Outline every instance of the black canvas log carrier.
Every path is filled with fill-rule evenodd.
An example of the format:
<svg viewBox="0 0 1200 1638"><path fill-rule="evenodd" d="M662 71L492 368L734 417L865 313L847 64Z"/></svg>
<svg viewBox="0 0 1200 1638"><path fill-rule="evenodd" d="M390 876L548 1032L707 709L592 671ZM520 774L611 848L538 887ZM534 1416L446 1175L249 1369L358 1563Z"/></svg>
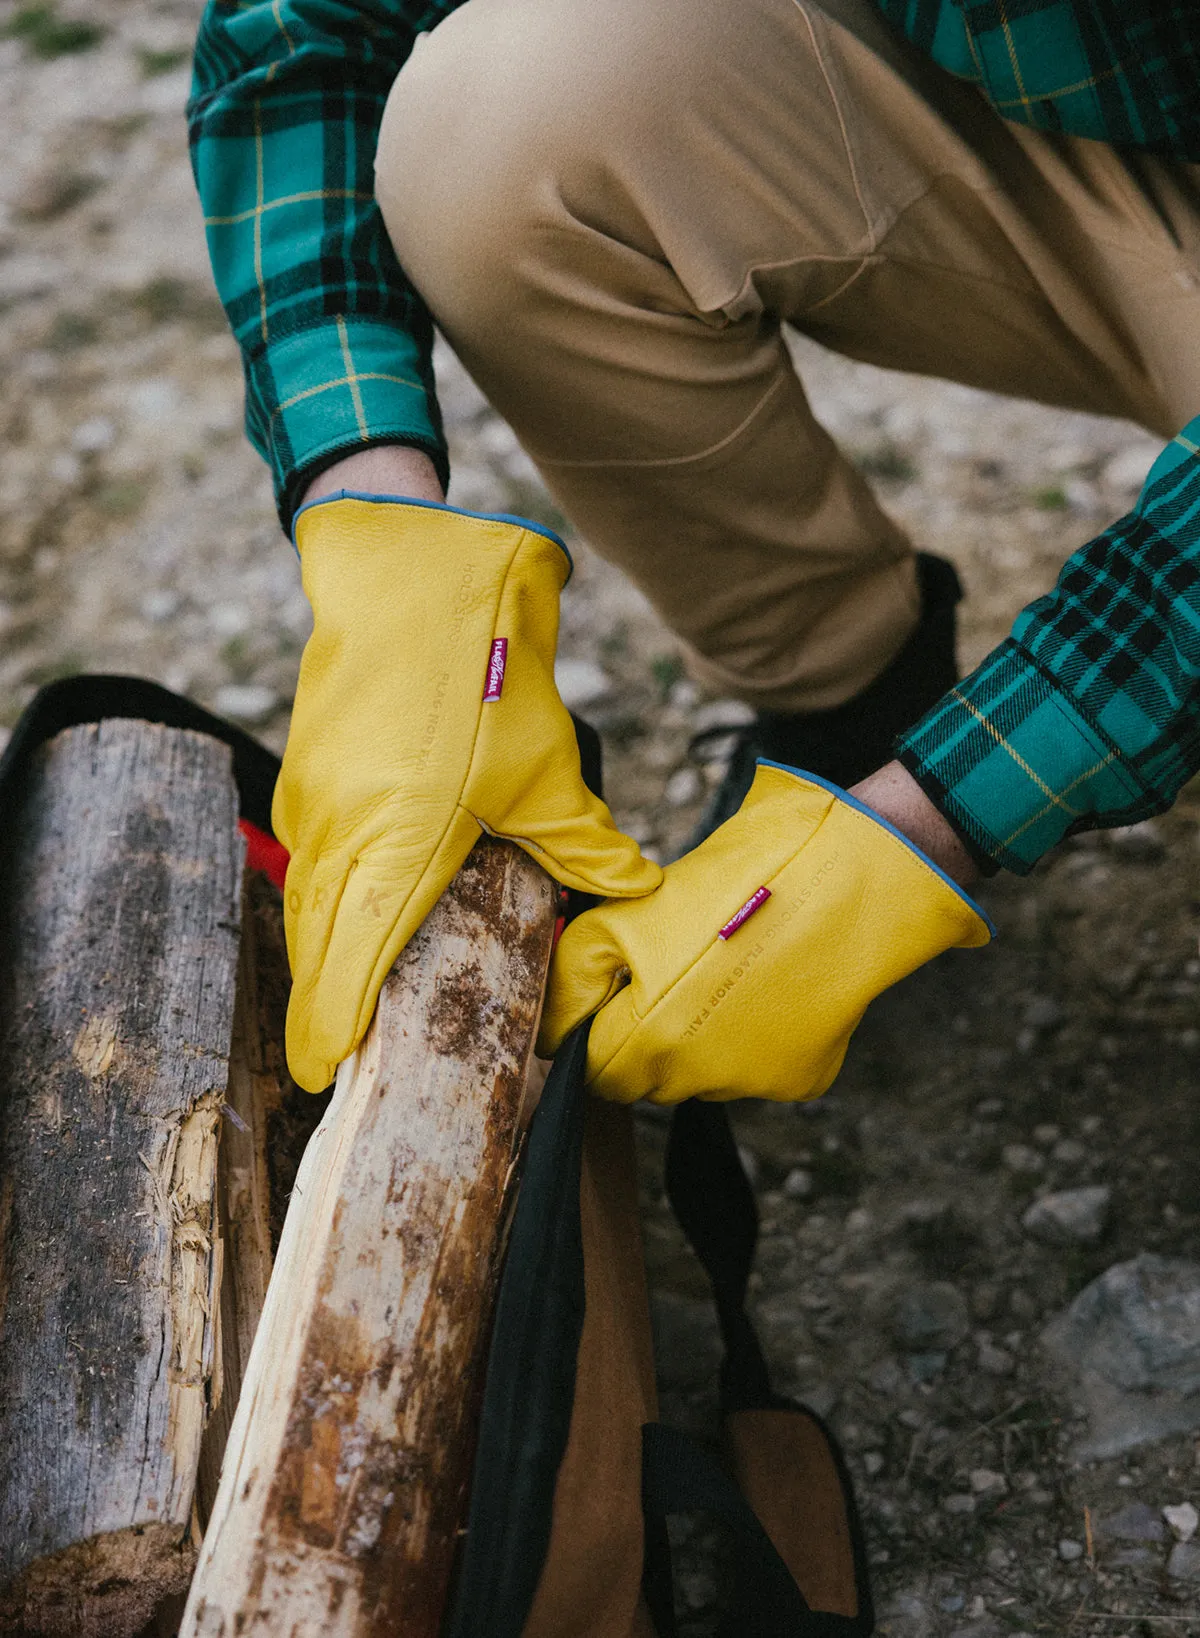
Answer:
<svg viewBox="0 0 1200 1638"><path fill-rule="evenodd" d="M529 1128L486 1354L469 1491L463 1501L453 1579L439 1625L442 1638L672 1638L678 1630L666 1519L673 1513L701 1513L719 1520L725 1547L719 1638L865 1638L874 1628L863 1539L848 1475L832 1436L814 1412L776 1394L745 1300L757 1234L757 1211L722 1105L689 1102L674 1111L667 1148L665 1185L675 1212L710 1281L725 1352L720 1372L721 1449L710 1448L654 1420L653 1382L648 1380L649 1320L637 1233L629 1111L593 1103L583 1092L587 1030L583 1025L558 1053ZM10 858L22 799L41 747L68 728L129 718L209 736L232 750L237 802L250 866L281 884L286 857L270 832L270 805L279 763L252 737L158 686L131 677L70 678L41 690L24 713L0 762L0 837ZM11 1556L0 1570L0 1631L36 1631L12 1600L23 1566ZM600 790L599 742L588 725L576 723L586 779ZM0 1307L0 1370L27 1342ZM74 1415L71 1405L40 1405L50 1463L55 1419ZM0 1223L0 1262L22 1224L19 1202ZM6 1495L3 1420L14 1412L0 1400L0 1502ZM635 1462L595 1460L605 1448L635 1450ZM366 1610L356 1631L381 1632ZM588 902L573 894L567 915L579 914ZM372 1572L385 1582L390 1570L385 1559Z"/></svg>

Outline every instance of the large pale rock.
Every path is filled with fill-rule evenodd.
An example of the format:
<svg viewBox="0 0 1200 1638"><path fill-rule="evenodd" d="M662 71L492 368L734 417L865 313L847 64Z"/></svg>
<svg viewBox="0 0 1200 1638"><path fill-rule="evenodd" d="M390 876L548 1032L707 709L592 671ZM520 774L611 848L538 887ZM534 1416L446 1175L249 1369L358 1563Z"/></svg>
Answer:
<svg viewBox="0 0 1200 1638"><path fill-rule="evenodd" d="M1041 1344L1087 1409L1088 1429L1073 1453L1078 1460L1106 1459L1173 1434L1200 1430L1200 1263L1147 1253L1113 1266L1090 1284L1043 1331Z"/></svg>

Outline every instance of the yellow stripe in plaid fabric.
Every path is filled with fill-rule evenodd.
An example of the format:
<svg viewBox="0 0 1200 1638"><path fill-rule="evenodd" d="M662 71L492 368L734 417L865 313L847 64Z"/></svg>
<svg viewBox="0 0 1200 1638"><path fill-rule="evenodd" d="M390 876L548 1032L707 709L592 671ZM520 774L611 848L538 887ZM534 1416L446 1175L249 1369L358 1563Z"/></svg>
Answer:
<svg viewBox="0 0 1200 1638"><path fill-rule="evenodd" d="M1007 118L1046 130L1131 146L1200 162L1200 7L1192 0L875 0L880 10L925 52L952 72L979 82L994 106Z"/></svg>

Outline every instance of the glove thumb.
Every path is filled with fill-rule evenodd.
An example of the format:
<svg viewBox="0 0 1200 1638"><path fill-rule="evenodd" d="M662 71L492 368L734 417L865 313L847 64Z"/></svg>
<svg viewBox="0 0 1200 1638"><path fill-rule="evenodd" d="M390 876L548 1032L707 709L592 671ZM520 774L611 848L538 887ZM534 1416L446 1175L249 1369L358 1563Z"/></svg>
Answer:
<svg viewBox="0 0 1200 1638"><path fill-rule="evenodd" d="M537 858L561 884L604 898L635 898L653 892L662 882L661 866L643 857L636 842L618 829L607 806L588 790L577 770L572 777L547 778L538 785L536 804L518 803L498 829Z"/></svg>
<svg viewBox="0 0 1200 1638"><path fill-rule="evenodd" d="M605 1005L629 980L629 969L625 954L612 932L605 906L585 913L565 929L553 958L536 1051L542 1057L552 1057L575 1026Z"/></svg>

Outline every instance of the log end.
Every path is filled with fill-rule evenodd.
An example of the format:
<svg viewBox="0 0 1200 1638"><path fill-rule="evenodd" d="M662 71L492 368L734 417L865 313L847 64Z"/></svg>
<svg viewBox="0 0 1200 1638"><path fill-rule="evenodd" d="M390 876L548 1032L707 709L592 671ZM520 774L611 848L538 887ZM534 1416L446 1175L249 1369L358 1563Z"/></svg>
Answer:
<svg viewBox="0 0 1200 1638"><path fill-rule="evenodd" d="M185 1594L196 1564L196 1550L177 1524L155 1523L104 1533L37 1560L0 1590L0 1634L23 1638L126 1638L148 1626L164 1603Z"/></svg>

